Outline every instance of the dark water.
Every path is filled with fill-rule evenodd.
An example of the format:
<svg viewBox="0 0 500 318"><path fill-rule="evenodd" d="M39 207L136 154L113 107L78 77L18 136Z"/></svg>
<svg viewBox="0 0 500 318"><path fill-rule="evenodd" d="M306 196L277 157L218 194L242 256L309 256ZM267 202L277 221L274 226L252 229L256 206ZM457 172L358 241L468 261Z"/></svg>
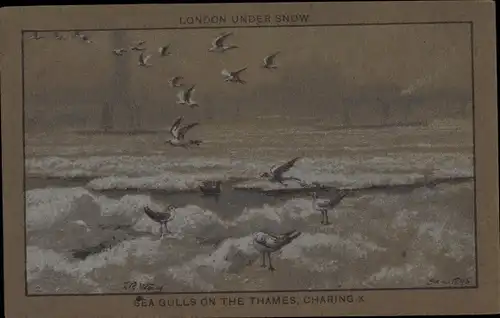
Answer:
<svg viewBox="0 0 500 318"><path fill-rule="evenodd" d="M312 190L322 197L336 196L338 189L325 187L310 189L297 189L272 192L266 192L254 190L248 190L234 189L233 186L242 180L231 180L223 183L221 193L208 195L198 191L188 191L170 192L159 190L130 189L126 190L105 190L101 191L89 190L97 195L101 195L118 200L124 196L141 194L150 196L152 200L165 205L171 204L177 207L184 207L188 205L194 205L206 210L214 211L223 220L231 220L240 216L245 209L262 208L267 205L274 206L296 198L309 198ZM351 197L365 193L408 193L418 188L424 187L431 188L441 183L454 184L471 181L471 178L449 178L430 180L428 182L396 185L386 185L370 187L359 189L349 189ZM28 177L26 184L26 190L49 187L55 188L84 187L92 178L79 178L69 179Z"/></svg>

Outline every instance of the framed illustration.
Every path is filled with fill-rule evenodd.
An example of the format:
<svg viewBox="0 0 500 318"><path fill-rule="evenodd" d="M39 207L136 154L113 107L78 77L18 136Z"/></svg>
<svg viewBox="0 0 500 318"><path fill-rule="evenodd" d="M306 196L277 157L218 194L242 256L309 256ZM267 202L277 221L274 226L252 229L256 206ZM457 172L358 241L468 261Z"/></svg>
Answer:
<svg viewBox="0 0 500 318"><path fill-rule="evenodd" d="M266 3L16 7L2 9L1 84L5 301L8 317L187 317L236 317L492 313L499 311L498 278L498 248L499 244L495 27L493 2L482 1L411 2Z"/></svg>

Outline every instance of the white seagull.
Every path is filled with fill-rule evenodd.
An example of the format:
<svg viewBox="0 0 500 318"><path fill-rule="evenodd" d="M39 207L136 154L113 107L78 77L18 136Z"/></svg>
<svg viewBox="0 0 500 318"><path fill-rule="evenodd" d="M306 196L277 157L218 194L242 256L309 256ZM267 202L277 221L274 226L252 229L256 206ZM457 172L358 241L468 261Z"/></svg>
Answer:
<svg viewBox="0 0 500 318"><path fill-rule="evenodd" d="M325 224L325 225L329 224L328 217L328 210L333 209L336 205L340 203L344 197L348 195L348 191L339 190L333 198L328 199L318 198L317 193L313 192L311 193L312 199L312 203L313 209L314 209L322 213L322 219L321 224Z"/></svg>
<svg viewBox="0 0 500 318"><path fill-rule="evenodd" d="M167 211L163 212L157 212L152 210L147 206L144 207L144 211L147 216L154 221L160 224L160 230L161 238L162 238L164 234L164 230L162 229L165 229L165 234L168 233L172 233L168 230L167 225L167 223L171 221L174 217L173 213L171 212L175 211L176 207L172 205L167 206Z"/></svg>
<svg viewBox="0 0 500 318"><path fill-rule="evenodd" d="M302 186L303 182L303 181L297 178L293 177L284 177L283 175L290 170L301 157L296 157L291 160L279 166L276 166L276 165L271 168L269 172L266 172L260 175L262 176L260 177L267 178L272 182L276 182L286 186L288 186L289 185L282 183L286 180L294 180L298 181Z"/></svg>
<svg viewBox="0 0 500 318"><path fill-rule="evenodd" d="M177 147L182 147L186 148L192 145L198 145L202 142L199 140L185 140L185 134L192 128L200 124L196 122L181 127L181 123L184 117L179 116L175 121L170 130L170 132L173 138L167 141L170 145Z"/></svg>
<svg viewBox="0 0 500 318"><path fill-rule="evenodd" d="M166 56L170 56L171 54L172 53L168 51L168 50L170 46L170 44L168 44L168 45L160 47L158 51L162 57Z"/></svg>
<svg viewBox="0 0 500 318"><path fill-rule="evenodd" d="M199 106L197 102L192 99L192 94L194 93L195 89L195 85L192 85L191 87L186 90L179 91L177 95L178 100L177 103L178 104L182 105L186 105L192 108L197 107Z"/></svg>
<svg viewBox="0 0 500 318"><path fill-rule="evenodd" d="M127 49L123 48L117 48L119 49L115 49L114 48L113 53L118 56L122 56L126 51L127 53Z"/></svg>
<svg viewBox="0 0 500 318"><path fill-rule="evenodd" d="M143 41L138 41L134 43L130 48L131 50L138 51L143 51L147 48L141 47L147 42Z"/></svg>
<svg viewBox="0 0 500 318"><path fill-rule="evenodd" d="M148 61L151 57L151 55L147 55L146 57L142 51L139 56L139 58L138 65L144 67L148 67L153 65L147 63Z"/></svg>
<svg viewBox="0 0 500 318"><path fill-rule="evenodd" d="M240 76L239 78L240 73L241 73L247 69L247 67L245 67L238 70L234 71L231 72L226 69L223 69L221 73L224 77L224 81L229 82L241 83L242 84L246 83L245 81L241 80Z"/></svg>
<svg viewBox="0 0 500 318"><path fill-rule="evenodd" d="M37 31L34 31L30 38L31 39L38 40L43 38L42 35L41 37Z"/></svg>
<svg viewBox="0 0 500 318"><path fill-rule="evenodd" d="M276 57L280 52L279 51L265 57L263 61L263 65L262 67L270 70L278 68L274 61Z"/></svg>
<svg viewBox="0 0 500 318"><path fill-rule="evenodd" d="M271 253L275 252L279 250L286 245L301 235L301 232L295 230L282 234L276 235L264 232L258 232L253 234L253 242L254 246L262 255L262 262L261 267L266 267L266 253L269 261L268 268L270 271L274 271L276 269L272 266L271 257Z"/></svg>
<svg viewBox="0 0 500 318"><path fill-rule="evenodd" d="M184 78L181 76L176 76L172 78L168 81L170 86L170 87L175 88L175 87L179 87L183 86L183 84L178 82Z"/></svg>
<svg viewBox="0 0 500 318"><path fill-rule="evenodd" d="M239 48L235 45L224 45L224 40L229 36L233 34L232 32L227 32L220 35L213 40L212 45L213 46L208 49L209 52L219 52L221 53L231 49Z"/></svg>

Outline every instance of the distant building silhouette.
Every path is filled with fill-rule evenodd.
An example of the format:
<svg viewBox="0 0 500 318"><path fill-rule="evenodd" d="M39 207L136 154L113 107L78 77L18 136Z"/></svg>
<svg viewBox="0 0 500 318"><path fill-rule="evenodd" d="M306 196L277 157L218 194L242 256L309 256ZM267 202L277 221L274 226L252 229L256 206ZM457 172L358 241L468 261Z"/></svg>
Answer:
<svg viewBox="0 0 500 318"><path fill-rule="evenodd" d="M107 131L111 130L114 128L113 123L113 110L112 106L108 103L107 102L103 104L101 115L101 126L102 130Z"/></svg>

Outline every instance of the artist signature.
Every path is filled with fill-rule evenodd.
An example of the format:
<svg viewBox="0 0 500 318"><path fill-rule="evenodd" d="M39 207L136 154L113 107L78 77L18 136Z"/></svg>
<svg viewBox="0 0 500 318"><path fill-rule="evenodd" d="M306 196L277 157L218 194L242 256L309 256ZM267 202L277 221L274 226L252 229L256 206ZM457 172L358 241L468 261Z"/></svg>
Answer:
<svg viewBox="0 0 500 318"><path fill-rule="evenodd" d="M152 283L148 283L133 281L126 281L123 286L125 290L141 291L160 292L162 291L163 287L164 286L157 285Z"/></svg>
<svg viewBox="0 0 500 318"><path fill-rule="evenodd" d="M457 286L470 285L471 283L471 278L466 278L457 277L447 280L446 280L431 278L427 283L427 285L450 285Z"/></svg>

